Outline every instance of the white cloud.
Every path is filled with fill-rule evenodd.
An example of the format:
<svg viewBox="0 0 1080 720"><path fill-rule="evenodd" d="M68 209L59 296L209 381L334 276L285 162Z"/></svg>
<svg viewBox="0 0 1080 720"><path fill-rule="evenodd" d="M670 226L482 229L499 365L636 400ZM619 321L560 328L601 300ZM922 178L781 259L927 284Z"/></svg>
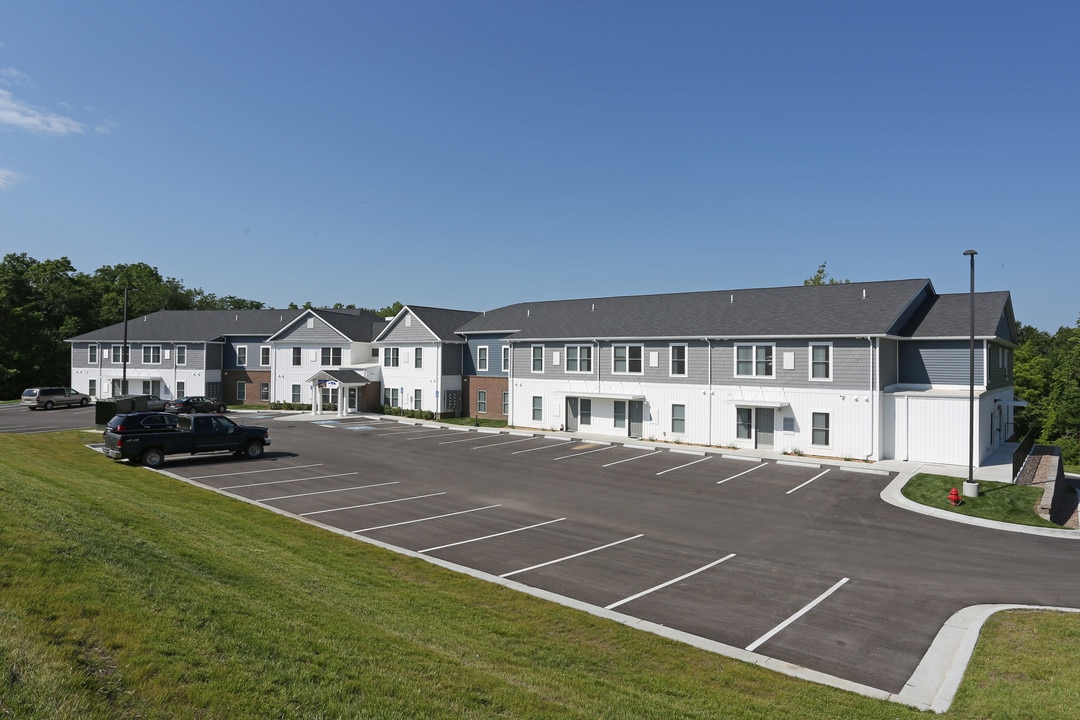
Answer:
<svg viewBox="0 0 1080 720"><path fill-rule="evenodd" d="M71 118L30 106L18 100L8 90L0 89L0 125L6 125L38 134L53 135L65 135L85 132L83 124Z"/></svg>
<svg viewBox="0 0 1080 720"><path fill-rule="evenodd" d="M21 180L22 176L18 173L12 170L5 168L0 168L0 192L5 191L11 188Z"/></svg>
<svg viewBox="0 0 1080 720"><path fill-rule="evenodd" d="M95 132L100 135L107 134L111 132L118 126L115 120L110 119L106 119L94 128Z"/></svg>
<svg viewBox="0 0 1080 720"><path fill-rule="evenodd" d="M0 68L0 80L7 84L13 83L27 85L32 85L29 76L13 68L6 67L8 68Z"/></svg>

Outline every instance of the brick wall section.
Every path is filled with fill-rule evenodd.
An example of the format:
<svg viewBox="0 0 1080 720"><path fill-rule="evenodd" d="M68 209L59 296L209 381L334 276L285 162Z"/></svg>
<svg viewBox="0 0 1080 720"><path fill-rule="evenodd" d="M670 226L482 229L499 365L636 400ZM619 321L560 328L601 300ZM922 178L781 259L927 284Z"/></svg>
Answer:
<svg viewBox="0 0 1080 720"><path fill-rule="evenodd" d="M476 416L498 420L507 420L507 416L503 413L502 400L502 394L508 391L508 379L504 377L467 376L463 379L464 401L463 416L473 416L476 406L477 392L482 390L487 392L487 412Z"/></svg>
<svg viewBox="0 0 1080 720"><path fill-rule="evenodd" d="M242 404L249 405L269 404L260 400L260 383L271 383L271 374L269 370L230 370L223 373L224 402L230 405ZM247 383L245 400L239 401L236 394L237 383L242 381Z"/></svg>

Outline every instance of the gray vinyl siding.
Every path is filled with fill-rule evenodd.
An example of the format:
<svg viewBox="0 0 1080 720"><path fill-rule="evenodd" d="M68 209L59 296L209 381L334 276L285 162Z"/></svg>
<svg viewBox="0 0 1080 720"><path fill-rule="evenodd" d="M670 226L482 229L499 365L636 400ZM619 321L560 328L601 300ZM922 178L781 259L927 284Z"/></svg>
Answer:
<svg viewBox="0 0 1080 720"><path fill-rule="evenodd" d="M883 339L879 341L880 363L879 361L881 376L879 389L883 389L899 382L898 363L898 344L896 340Z"/></svg>
<svg viewBox="0 0 1080 720"><path fill-rule="evenodd" d="M1009 370L1012 360L1012 351L1006 347L1005 351L1006 355L1005 364L1002 365L999 358L999 354L1003 346L990 343L987 347L988 351L988 366L989 370L988 381L988 389L998 389L1012 385L1012 379ZM980 342L976 347L977 353L980 351L982 345Z"/></svg>
<svg viewBox="0 0 1080 720"><path fill-rule="evenodd" d="M72 343L71 359L72 367L81 368L91 367L89 360L89 346L95 343ZM98 362L92 366L97 367L101 362L101 353L102 345L97 342L98 348Z"/></svg>
<svg viewBox="0 0 1080 720"><path fill-rule="evenodd" d="M874 370L871 364L870 341L840 338L827 340L727 341L715 344L713 351L713 381L715 385L755 385L791 388L844 388L868 390L872 387ZM735 376L735 346L744 344L763 345L773 345L773 377ZM810 363L811 343L831 344L831 380L810 380ZM791 370L784 370L784 354L788 352L794 353L794 364Z"/></svg>
<svg viewBox="0 0 1080 720"><path fill-rule="evenodd" d="M590 377L596 378L598 368L601 381L637 381L653 383L676 383L705 385L709 382L708 371L709 360L706 342L700 341L648 341L642 342L626 341L614 342L606 341L600 343L599 352L594 348L594 367ZM642 345L642 370L641 374L631 373L613 373L614 345ZM687 376L673 376L670 375L671 344L685 344L687 348ZM560 350L560 365L556 368L545 367L546 374L564 376L568 378L588 376L579 374L565 372L565 347L567 343L561 343L553 347L549 346L546 363L550 360L550 349ZM650 356L653 352L657 353L657 367L650 367Z"/></svg>
<svg viewBox="0 0 1080 720"><path fill-rule="evenodd" d="M431 343L439 340L416 318L412 317L411 326L405 326L405 315L398 321L381 340L381 342L392 343Z"/></svg>
<svg viewBox="0 0 1080 720"><path fill-rule="evenodd" d="M508 344L503 335L496 335L492 336L470 336L467 341L468 350L464 362L463 375L480 375L484 377L506 377L507 373L502 371L502 347ZM477 348L485 345L488 349L488 370L483 372L477 371Z"/></svg>
<svg viewBox="0 0 1080 720"><path fill-rule="evenodd" d="M929 385L967 385L969 381L969 341L905 341L900 344L899 351L900 366L899 381L904 384ZM975 363L975 375L976 383L982 383L984 352L982 342L978 342L976 346Z"/></svg>
<svg viewBox="0 0 1080 720"><path fill-rule="evenodd" d="M256 369L269 367L260 365L260 348L268 344L258 337L236 338L229 337L227 341L225 352L226 369L239 369L240 367L237 362L239 347L243 346L247 348L247 359L244 369ZM341 346L341 337L335 334L335 340L328 344ZM317 326L319 321L315 320Z"/></svg>
<svg viewBox="0 0 1080 720"><path fill-rule="evenodd" d="M297 324L275 339L274 343L278 345L301 344L313 344L317 343L329 345L346 345L349 341L319 318L314 318L314 324L312 328L307 328L307 318L302 318ZM249 348L249 367L251 350Z"/></svg>

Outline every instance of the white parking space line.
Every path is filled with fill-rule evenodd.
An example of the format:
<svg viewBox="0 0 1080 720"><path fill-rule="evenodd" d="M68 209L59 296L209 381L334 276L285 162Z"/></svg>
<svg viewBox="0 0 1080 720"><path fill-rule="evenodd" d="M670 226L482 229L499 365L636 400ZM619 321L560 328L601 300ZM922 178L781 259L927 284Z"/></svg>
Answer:
<svg viewBox="0 0 1080 720"><path fill-rule="evenodd" d="M459 437L462 432L468 432L467 428L466 429L458 430L447 433L443 433L436 435L432 435L421 437L407 438L407 441L418 440L434 439L444 437L451 437L456 435Z"/></svg>
<svg viewBox="0 0 1080 720"><path fill-rule="evenodd" d="M427 553L447 548L481 541L493 538L524 531L551 524L563 521L567 518L557 519L546 521L523 527L492 534L485 536L456 542L421 550L417 552L423 553Z"/></svg>
<svg viewBox="0 0 1080 720"><path fill-rule="evenodd" d="M611 445L607 445L602 447L591 450L587 450L574 453L567 455L554 458L555 461L570 458L577 457L602 451L612 449L616 446Z"/></svg>
<svg viewBox="0 0 1080 720"><path fill-rule="evenodd" d="M436 496L448 494L445 491L421 495L367 503L350 506L341 507L303 513L299 513L300 517L322 514L332 512L336 512L353 509L369 507L387 504L391 504Z"/></svg>
<svg viewBox="0 0 1080 720"><path fill-rule="evenodd" d="M722 484L730 480L732 480L742 476L766 466L765 462L747 470L738 473L734 475L719 481L715 484Z"/></svg>
<svg viewBox="0 0 1080 720"><path fill-rule="evenodd" d="M746 650L751 652L780 632L804 615L832 594L850 580L845 577L840 580L810 603L805 606L782 623L774 628L754 642L747 646Z"/></svg>
<svg viewBox="0 0 1080 720"><path fill-rule="evenodd" d="M615 465L640 459L654 455L659 454L664 451L657 450L657 451L650 452L640 455L606 464L600 467L605 468Z"/></svg>
<svg viewBox="0 0 1080 720"><path fill-rule="evenodd" d="M479 446L471 448L472 450L486 448L509 444L524 442L533 439L531 435L528 437L522 438Z"/></svg>
<svg viewBox="0 0 1080 720"><path fill-rule="evenodd" d="M480 440L486 440L491 438L479 433L474 433L473 436L455 440L446 441L442 441L437 444L441 445L450 444Z"/></svg>
<svg viewBox="0 0 1080 720"><path fill-rule="evenodd" d="M699 459L689 463L675 467L656 473L657 477L658 476L674 471L686 468L704 461L709 460L712 456L706 456Z"/></svg>
<svg viewBox="0 0 1080 720"><path fill-rule="evenodd" d="M829 472L830 472L830 469L827 469L809 480L793 488L784 494L791 494L818 479Z"/></svg>
<svg viewBox="0 0 1080 720"><path fill-rule="evenodd" d="M668 581L606 606L605 609L613 609L627 603L656 591L674 584L700 573L728 560L736 556L734 552L726 556L685 574L681 576Z"/></svg>
<svg viewBox="0 0 1080 720"><path fill-rule="evenodd" d="M570 438L546 438L544 439L552 441L558 444L550 445L543 447L532 448L511 453L512 454L521 454L534 451L560 447L565 443L571 442Z"/></svg>
<svg viewBox="0 0 1080 720"><path fill-rule="evenodd" d="M599 551L633 540L643 537L643 533L630 537L563 557L528 567L502 574L499 578L506 578L518 574L538 569L547 566L563 562Z"/></svg>
<svg viewBox="0 0 1080 720"><path fill-rule="evenodd" d="M283 484L297 482L302 482L311 480L358 475L360 471L352 471L354 472L332 474L275 481L271 481L218 488L218 490L227 490L261 486L275 484Z"/></svg>
<svg viewBox="0 0 1080 720"><path fill-rule="evenodd" d="M197 480L221 477L234 476L289 470L316 467L323 465L323 463L315 463L296 466L284 466L264 469L217 474L213 475L197 476L185 479L190 480Z"/></svg>
<svg viewBox="0 0 1080 720"><path fill-rule="evenodd" d="M434 429L430 428L424 428L416 430L396 430L389 432L382 432L375 436L377 437L390 436L424 434L431 434Z"/></svg>
<svg viewBox="0 0 1080 720"><path fill-rule="evenodd" d="M389 482L360 486L356 486L344 488L295 494L260 499L259 502L265 502L302 497L363 489L399 484L398 481Z"/></svg>
<svg viewBox="0 0 1080 720"><path fill-rule="evenodd" d="M421 522L459 515L501 507L501 504L495 504L471 509L411 520L351 531L354 534L373 531L388 528L411 524Z"/></svg>

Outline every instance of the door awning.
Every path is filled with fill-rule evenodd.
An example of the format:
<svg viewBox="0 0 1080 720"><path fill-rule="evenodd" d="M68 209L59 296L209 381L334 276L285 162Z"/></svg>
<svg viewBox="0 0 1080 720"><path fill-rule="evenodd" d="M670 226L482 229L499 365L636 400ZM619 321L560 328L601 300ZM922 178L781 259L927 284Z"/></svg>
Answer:
<svg viewBox="0 0 1080 720"><path fill-rule="evenodd" d="M738 407L770 408L777 409L787 407L791 404L787 401L753 400L736 399L731 401L732 404Z"/></svg>
<svg viewBox="0 0 1080 720"><path fill-rule="evenodd" d="M565 392L555 393L556 398L560 399L569 397L576 398L601 399L628 401L645 401L646 397L642 395L611 393L593 392Z"/></svg>

